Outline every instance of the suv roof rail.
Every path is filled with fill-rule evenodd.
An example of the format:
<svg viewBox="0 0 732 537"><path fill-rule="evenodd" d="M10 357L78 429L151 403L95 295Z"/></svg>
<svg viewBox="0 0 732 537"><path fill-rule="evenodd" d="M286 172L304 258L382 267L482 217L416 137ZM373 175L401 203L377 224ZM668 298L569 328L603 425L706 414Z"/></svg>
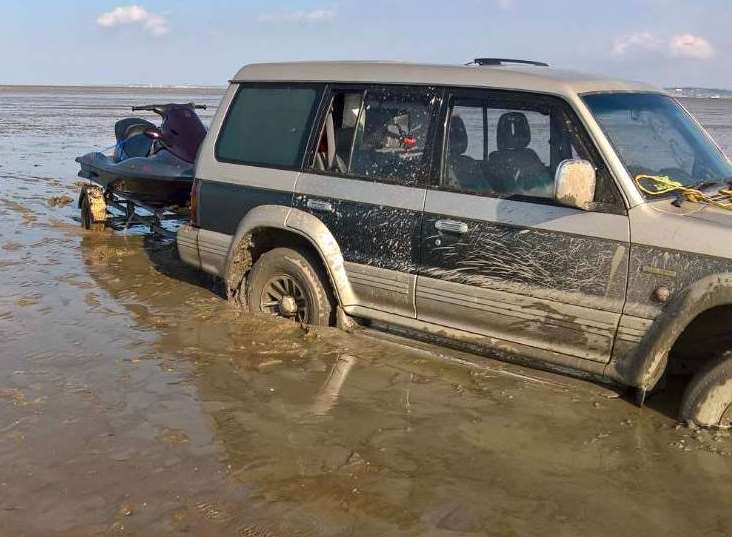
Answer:
<svg viewBox="0 0 732 537"><path fill-rule="evenodd" d="M472 61L465 64L466 65L493 66L498 66L506 64L520 64L544 67L549 67L549 63L527 60L501 58L477 58Z"/></svg>

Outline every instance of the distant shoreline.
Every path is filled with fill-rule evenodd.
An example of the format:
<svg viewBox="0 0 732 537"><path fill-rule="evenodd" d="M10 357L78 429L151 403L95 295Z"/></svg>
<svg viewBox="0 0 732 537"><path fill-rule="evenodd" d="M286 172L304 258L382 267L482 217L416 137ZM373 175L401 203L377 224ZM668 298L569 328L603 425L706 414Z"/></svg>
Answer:
<svg viewBox="0 0 732 537"><path fill-rule="evenodd" d="M193 91L211 93L223 93L226 89L227 85L165 84L35 84L0 84L0 93L18 91L43 91L52 90L66 92L85 90L93 90L117 93L132 90L147 90L161 92L174 92L178 91L189 92ZM667 87L663 89L675 97L686 98L715 99L732 99L732 90L710 88L688 87Z"/></svg>
<svg viewBox="0 0 732 537"><path fill-rule="evenodd" d="M671 94L678 97L693 98L727 99L732 98L732 90L712 88L686 87L669 87L664 89Z"/></svg>
<svg viewBox="0 0 732 537"><path fill-rule="evenodd" d="M189 85L185 84L173 85L137 84L107 84L103 85L97 84L86 85L82 84L0 84L0 91L17 90L41 90L46 89L69 90L91 89L104 90L194 90L217 91L221 92L226 90L227 85Z"/></svg>

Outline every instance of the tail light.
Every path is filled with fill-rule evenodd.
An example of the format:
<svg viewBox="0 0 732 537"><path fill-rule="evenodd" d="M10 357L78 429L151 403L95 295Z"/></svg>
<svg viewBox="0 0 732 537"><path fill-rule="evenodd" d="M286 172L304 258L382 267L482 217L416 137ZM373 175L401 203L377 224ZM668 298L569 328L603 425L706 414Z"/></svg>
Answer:
<svg viewBox="0 0 732 537"><path fill-rule="evenodd" d="M199 227L199 216L198 212L199 202L199 196L200 192L201 182L198 178L194 178L192 185L190 201L190 221L191 225L195 227Z"/></svg>

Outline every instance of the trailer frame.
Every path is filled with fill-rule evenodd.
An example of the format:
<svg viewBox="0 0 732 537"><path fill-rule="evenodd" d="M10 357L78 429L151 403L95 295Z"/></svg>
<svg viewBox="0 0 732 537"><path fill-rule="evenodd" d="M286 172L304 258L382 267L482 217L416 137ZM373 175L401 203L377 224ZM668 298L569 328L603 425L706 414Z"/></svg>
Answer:
<svg viewBox="0 0 732 537"><path fill-rule="evenodd" d="M180 221L190 219L190 207L170 206L155 207L110 189L104 189L100 186L91 182L82 185L77 206L81 209L81 223L84 228L91 231L101 231L107 226L119 231L127 231L131 226L140 225L147 228L155 235L171 239L175 239L175 232L165 228L162 223L170 221ZM109 209L113 209L121 214L117 214ZM148 214L141 214L140 210L141 210Z"/></svg>

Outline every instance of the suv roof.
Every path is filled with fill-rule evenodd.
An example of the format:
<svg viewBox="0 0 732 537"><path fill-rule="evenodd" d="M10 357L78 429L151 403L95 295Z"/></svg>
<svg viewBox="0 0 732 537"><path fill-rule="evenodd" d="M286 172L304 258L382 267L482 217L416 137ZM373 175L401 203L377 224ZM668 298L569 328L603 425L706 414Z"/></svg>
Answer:
<svg viewBox="0 0 732 537"><path fill-rule="evenodd" d="M485 87L543 92L566 96L597 91L638 91L662 93L659 89L643 83L615 80L598 76L547 67L512 65L478 66L439 65L378 61L321 61L315 62L266 63L243 66L233 78L232 82L259 81L344 82L365 83L391 83Z"/></svg>

